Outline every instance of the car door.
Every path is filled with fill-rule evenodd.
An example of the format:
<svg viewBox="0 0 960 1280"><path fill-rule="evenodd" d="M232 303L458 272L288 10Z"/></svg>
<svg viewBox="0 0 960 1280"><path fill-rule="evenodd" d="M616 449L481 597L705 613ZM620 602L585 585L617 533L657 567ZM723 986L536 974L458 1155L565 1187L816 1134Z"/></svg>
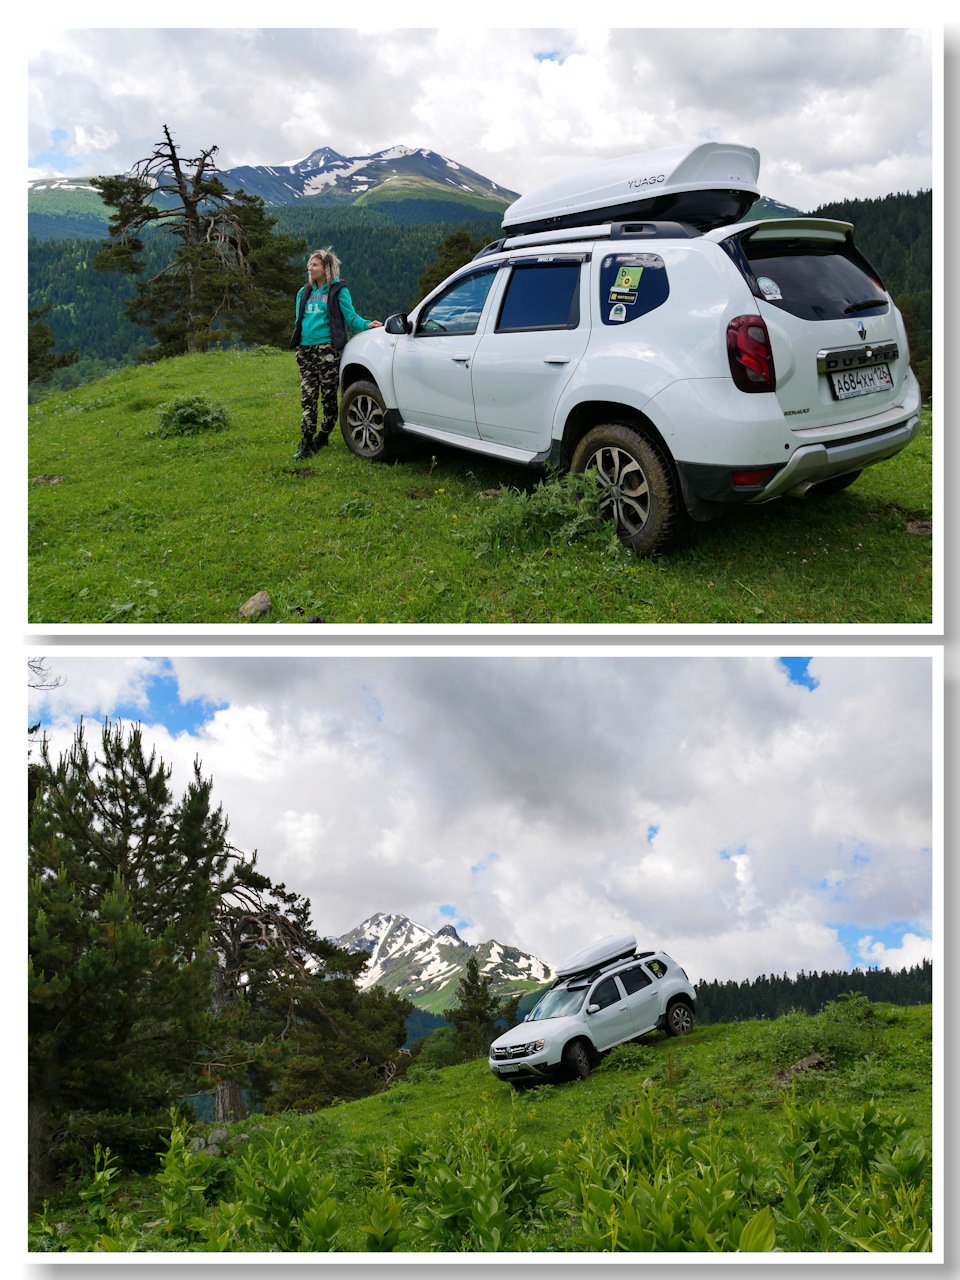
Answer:
<svg viewBox="0 0 960 1280"><path fill-rule="evenodd" d="M641 1034L655 1027L661 1012L661 992L659 984L640 964L617 974L626 993L626 1001L630 1010L635 1034Z"/></svg>
<svg viewBox="0 0 960 1280"><path fill-rule="evenodd" d="M602 1051L630 1038L633 1033L632 1014L625 998L625 993L614 976L601 981L588 997L586 1004L589 1030L596 1048Z"/></svg>
<svg viewBox="0 0 960 1280"><path fill-rule="evenodd" d="M496 264L460 275L416 314L412 333L398 336L393 359L393 380L398 409L405 423L410 426L418 425L475 439L478 435L471 382L471 367L478 340L478 332L487 299L498 269Z"/></svg>
<svg viewBox="0 0 960 1280"><path fill-rule="evenodd" d="M585 280L590 254L582 253L554 254L508 258L509 276L499 304L496 323L488 323L479 341L473 361L473 393L480 438L537 453L549 447L557 403L585 351L589 336L589 306Z"/></svg>

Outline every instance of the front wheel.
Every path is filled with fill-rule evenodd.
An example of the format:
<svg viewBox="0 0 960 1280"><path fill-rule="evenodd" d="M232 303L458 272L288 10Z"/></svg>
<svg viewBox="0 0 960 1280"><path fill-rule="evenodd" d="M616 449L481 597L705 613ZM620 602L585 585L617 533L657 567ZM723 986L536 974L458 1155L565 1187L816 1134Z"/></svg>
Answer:
<svg viewBox="0 0 960 1280"><path fill-rule="evenodd" d="M565 1073L571 1080L584 1079L590 1074L592 1064L586 1047L582 1041L575 1041L567 1045L563 1053L563 1065Z"/></svg>
<svg viewBox="0 0 960 1280"><path fill-rule="evenodd" d="M388 447L386 440L385 405L378 387L373 382L359 381L349 386L342 396L339 417L342 435L347 446L357 457L373 461L384 461L395 455L394 451Z"/></svg>
<svg viewBox="0 0 960 1280"><path fill-rule="evenodd" d="M576 474L592 469L596 471L606 492L601 507L605 515L614 520L620 541L643 556L660 553L677 543L686 521L686 513L676 477L668 459L660 446L628 424L614 423L594 427L583 436L573 455L570 469Z"/></svg>

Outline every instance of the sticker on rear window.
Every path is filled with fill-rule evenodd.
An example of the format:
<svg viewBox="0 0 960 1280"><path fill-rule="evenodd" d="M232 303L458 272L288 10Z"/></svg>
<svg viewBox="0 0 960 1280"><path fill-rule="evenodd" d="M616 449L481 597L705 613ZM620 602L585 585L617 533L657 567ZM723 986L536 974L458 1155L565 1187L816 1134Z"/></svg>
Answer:
<svg viewBox="0 0 960 1280"><path fill-rule="evenodd" d="M782 294L779 285L772 279L765 276L761 276L757 278L757 283L765 299L776 300L782 300Z"/></svg>
<svg viewBox="0 0 960 1280"><path fill-rule="evenodd" d="M604 324L622 324L630 322L662 305L667 299L669 288L664 261L659 255L651 253L609 254L602 259L600 268L599 293L602 306L601 315Z"/></svg>

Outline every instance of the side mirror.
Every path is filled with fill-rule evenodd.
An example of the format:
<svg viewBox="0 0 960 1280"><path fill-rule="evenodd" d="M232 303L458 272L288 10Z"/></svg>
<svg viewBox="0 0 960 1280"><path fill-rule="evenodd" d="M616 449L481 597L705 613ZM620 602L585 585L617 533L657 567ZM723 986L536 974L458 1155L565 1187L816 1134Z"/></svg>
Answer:
<svg viewBox="0 0 960 1280"><path fill-rule="evenodd" d="M600 1011L601 1007L597 1004L593 1004L588 1007L586 1011L588 1015L596 1013Z"/></svg>
<svg viewBox="0 0 960 1280"><path fill-rule="evenodd" d="M412 326L406 313L398 313L388 317L385 322L383 327L387 333L396 335L401 334L407 334L411 332Z"/></svg>

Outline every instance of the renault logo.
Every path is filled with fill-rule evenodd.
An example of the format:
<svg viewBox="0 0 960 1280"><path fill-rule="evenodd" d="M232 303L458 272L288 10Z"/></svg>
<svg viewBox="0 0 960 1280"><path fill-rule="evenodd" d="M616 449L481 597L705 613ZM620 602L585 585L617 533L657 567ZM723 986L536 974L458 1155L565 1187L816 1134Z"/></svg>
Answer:
<svg viewBox="0 0 960 1280"><path fill-rule="evenodd" d="M861 321L859 321L857 327L858 334L861 340L865 340L866 334L866 329L864 323Z"/></svg>

